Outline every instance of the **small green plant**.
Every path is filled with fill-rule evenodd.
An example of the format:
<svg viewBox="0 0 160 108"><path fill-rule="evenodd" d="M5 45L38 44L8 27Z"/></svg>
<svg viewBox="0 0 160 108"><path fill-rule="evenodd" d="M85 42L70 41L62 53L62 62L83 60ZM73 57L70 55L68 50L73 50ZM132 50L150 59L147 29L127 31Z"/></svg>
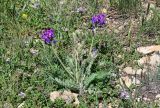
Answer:
<svg viewBox="0 0 160 108"><path fill-rule="evenodd" d="M121 12L125 13L130 12L136 12L137 15L138 10L141 5L141 1L139 0L110 0L111 5L113 5L114 7L114 5L118 6L118 8Z"/></svg>
<svg viewBox="0 0 160 108"><path fill-rule="evenodd" d="M66 57L64 59L60 58L55 47L54 46L50 46L55 56L63 68L67 76L66 78L61 78L60 76L52 79L59 85L67 88L76 92L79 92L80 95L84 94L85 90L87 90L91 83L95 80L102 80L106 78L108 76L110 76L112 71L111 70L107 71L103 70L95 70L94 69L96 69L93 65L98 55L98 49L94 48L93 49L93 45L94 37L92 37L91 44L89 49L85 48L84 41L80 42L76 41L78 40L78 37L77 36L73 36L73 41L71 49L70 47L70 52L65 52L69 54L64 56ZM52 65L51 63L50 65ZM45 48L45 45L44 46Z"/></svg>
<svg viewBox="0 0 160 108"><path fill-rule="evenodd" d="M154 8L150 8L149 10L153 12L153 16L150 18L149 19L145 18L144 24L142 28L143 28L144 33L150 36L156 36L160 35L160 22L159 24L160 18L160 11L158 9Z"/></svg>
<svg viewBox="0 0 160 108"><path fill-rule="evenodd" d="M61 108L65 106L65 101L62 99L56 99L53 105L54 107L55 108Z"/></svg>

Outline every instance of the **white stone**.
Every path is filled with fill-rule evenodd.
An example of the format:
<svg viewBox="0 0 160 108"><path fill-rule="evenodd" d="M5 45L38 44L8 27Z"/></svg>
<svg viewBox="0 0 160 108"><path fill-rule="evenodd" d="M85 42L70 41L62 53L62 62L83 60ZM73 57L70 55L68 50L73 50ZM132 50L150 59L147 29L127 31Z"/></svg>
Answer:
<svg viewBox="0 0 160 108"><path fill-rule="evenodd" d="M160 94L157 94L156 96L157 97L155 98L160 100Z"/></svg>
<svg viewBox="0 0 160 108"><path fill-rule="evenodd" d="M148 54L153 52L160 51L160 45L153 45L151 46L141 47L137 48L137 51L143 54Z"/></svg>
<svg viewBox="0 0 160 108"><path fill-rule="evenodd" d="M140 80L136 79L138 78L133 77L132 83L136 85L140 85L141 84Z"/></svg>
<svg viewBox="0 0 160 108"><path fill-rule="evenodd" d="M125 82L125 84L129 89L130 85L131 87L132 81L128 76L124 76L126 77L121 77L120 80L121 85L124 85ZM123 82L124 82L124 83L123 84Z"/></svg>

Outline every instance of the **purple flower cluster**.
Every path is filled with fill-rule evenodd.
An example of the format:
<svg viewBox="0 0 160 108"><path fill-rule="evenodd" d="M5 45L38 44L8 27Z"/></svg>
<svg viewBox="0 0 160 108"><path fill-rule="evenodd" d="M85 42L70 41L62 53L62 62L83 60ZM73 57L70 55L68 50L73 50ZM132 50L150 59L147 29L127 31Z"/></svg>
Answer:
<svg viewBox="0 0 160 108"><path fill-rule="evenodd" d="M41 38L46 44L50 44L53 40L54 36L55 38L54 31L55 30L48 28L50 29L46 29L42 31Z"/></svg>
<svg viewBox="0 0 160 108"><path fill-rule="evenodd" d="M106 24L106 14L100 13L101 14L94 15L92 18L92 24L96 25L101 26L105 24Z"/></svg>

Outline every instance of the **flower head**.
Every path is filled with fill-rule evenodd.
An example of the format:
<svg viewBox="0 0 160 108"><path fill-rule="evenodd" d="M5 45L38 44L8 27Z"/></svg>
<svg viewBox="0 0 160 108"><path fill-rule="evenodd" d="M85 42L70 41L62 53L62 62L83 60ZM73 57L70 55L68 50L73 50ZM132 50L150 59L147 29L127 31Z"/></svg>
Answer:
<svg viewBox="0 0 160 108"><path fill-rule="evenodd" d="M127 91L123 90L122 92L121 90L120 97L122 99L129 99L130 97L129 93Z"/></svg>
<svg viewBox="0 0 160 108"><path fill-rule="evenodd" d="M106 24L106 14L100 13L101 14L94 15L92 18L92 24L98 25L101 26L105 24Z"/></svg>
<svg viewBox="0 0 160 108"><path fill-rule="evenodd" d="M21 97L21 98L25 98L26 96L27 95L23 92L21 92L17 95Z"/></svg>
<svg viewBox="0 0 160 108"><path fill-rule="evenodd" d="M86 10L86 8L80 7L78 8L77 8L76 12L79 13L84 13Z"/></svg>
<svg viewBox="0 0 160 108"><path fill-rule="evenodd" d="M42 31L41 38L46 44L50 44L53 40L54 36L55 38L54 31L55 30L48 28L50 29L46 29Z"/></svg>
<svg viewBox="0 0 160 108"><path fill-rule="evenodd" d="M28 15L24 13L23 13L21 17L24 19L27 19L28 17Z"/></svg>
<svg viewBox="0 0 160 108"><path fill-rule="evenodd" d="M102 14L103 13L107 13L107 9L106 8L102 8L104 9L101 9Z"/></svg>

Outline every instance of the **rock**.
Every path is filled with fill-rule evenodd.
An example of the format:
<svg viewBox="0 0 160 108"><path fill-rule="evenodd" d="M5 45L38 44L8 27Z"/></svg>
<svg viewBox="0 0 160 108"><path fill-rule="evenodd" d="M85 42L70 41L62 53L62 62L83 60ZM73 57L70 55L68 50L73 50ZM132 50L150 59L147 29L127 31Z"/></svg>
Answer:
<svg viewBox="0 0 160 108"><path fill-rule="evenodd" d="M132 76L132 78L131 78L128 76L124 76L120 78L120 81L121 85L125 85L124 84L129 88L132 84L137 85L137 86L141 84L141 81L139 79Z"/></svg>
<svg viewBox="0 0 160 108"><path fill-rule="evenodd" d="M150 101L150 99L146 97L144 97L143 100L146 101Z"/></svg>
<svg viewBox="0 0 160 108"><path fill-rule="evenodd" d="M56 99L58 99L59 98L64 100L67 104L70 103L72 103L76 105L79 105L79 101L77 97L78 97L78 94L70 92L71 91L66 91L66 89L63 93L59 91L55 91L50 93L50 98L53 103Z"/></svg>
<svg viewBox="0 0 160 108"><path fill-rule="evenodd" d="M110 102L107 107L108 108L112 108L112 104Z"/></svg>
<svg viewBox="0 0 160 108"><path fill-rule="evenodd" d="M124 72L128 74L135 74L135 70L132 69L132 67L127 67L123 69L123 73Z"/></svg>
<svg viewBox="0 0 160 108"><path fill-rule="evenodd" d="M157 94L156 97L156 99L160 100L160 94Z"/></svg>
<svg viewBox="0 0 160 108"><path fill-rule="evenodd" d="M3 108L13 108L13 105L11 103L7 103L7 101L3 106Z"/></svg>
<svg viewBox="0 0 160 108"><path fill-rule="evenodd" d="M158 71L158 67L160 64L160 54L154 53L150 56L148 56L142 57L139 61L138 59L138 63L140 66L144 66L145 67L144 70L147 71L149 69L155 72Z"/></svg>
<svg viewBox="0 0 160 108"><path fill-rule="evenodd" d="M132 81L128 76L124 76L126 77L121 77L120 80L121 85L124 85L125 82L125 84L129 89L130 85L131 87ZM124 82L124 83L123 84L123 82Z"/></svg>
<svg viewBox="0 0 160 108"><path fill-rule="evenodd" d="M74 104L79 104L79 101L77 97L79 95L75 93L71 93L70 91L64 91L62 97L62 99L66 100L65 101L69 103L70 102L74 101L73 105Z"/></svg>
<svg viewBox="0 0 160 108"><path fill-rule="evenodd" d="M103 103L100 102L98 106L98 108L103 108Z"/></svg>
<svg viewBox="0 0 160 108"><path fill-rule="evenodd" d="M152 53L158 51L160 51L160 45L153 45L151 46L141 47L137 48L137 51L141 53L146 55L147 54Z"/></svg>
<svg viewBox="0 0 160 108"><path fill-rule="evenodd" d="M18 106L17 108L25 108L25 101L19 105Z"/></svg>
<svg viewBox="0 0 160 108"><path fill-rule="evenodd" d="M146 57L142 57L142 58L138 60L138 64L141 65L147 64L149 61L149 57L147 55Z"/></svg>
<svg viewBox="0 0 160 108"><path fill-rule="evenodd" d="M138 59L138 64L141 65L149 64L152 65L159 65L160 63L160 54L157 54L155 53L150 56L148 56L142 57L139 61Z"/></svg>
<svg viewBox="0 0 160 108"><path fill-rule="evenodd" d="M131 67L127 67L123 69L123 73L124 72L131 75L136 75L134 74L139 75L140 75L146 71L143 69L134 69Z"/></svg>
<svg viewBox="0 0 160 108"><path fill-rule="evenodd" d="M61 93L57 91L53 91L55 92L51 92L50 95L50 100L53 102L58 98L60 97Z"/></svg>
<svg viewBox="0 0 160 108"><path fill-rule="evenodd" d="M136 73L134 74L140 75L146 72L146 69L140 69L136 70Z"/></svg>
<svg viewBox="0 0 160 108"><path fill-rule="evenodd" d="M158 54L154 53L154 55L153 53L151 57L150 55L150 60L149 64L153 66L157 66L160 65L160 54Z"/></svg>
<svg viewBox="0 0 160 108"><path fill-rule="evenodd" d="M140 80L134 77L133 78L132 83L136 85L140 85L141 84Z"/></svg>

